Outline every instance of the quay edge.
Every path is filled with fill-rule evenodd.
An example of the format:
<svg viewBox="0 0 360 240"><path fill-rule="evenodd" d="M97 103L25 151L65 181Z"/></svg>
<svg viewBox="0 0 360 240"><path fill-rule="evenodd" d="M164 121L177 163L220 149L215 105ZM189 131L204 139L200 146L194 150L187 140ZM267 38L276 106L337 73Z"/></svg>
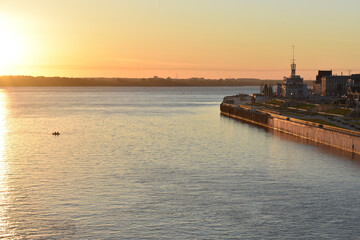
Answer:
<svg viewBox="0 0 360 240"><path fill-rule="evenodd" d="M247 122L259 125L306 139L319 143L327 145L357 154L360 154L360 133L355 131L329 126L325 126L311 122L287 117L261 110L256 110L249 106L241 104L237 105L225 103L224 102L220 104L220 111L222 115L243 120Z"/></svg>

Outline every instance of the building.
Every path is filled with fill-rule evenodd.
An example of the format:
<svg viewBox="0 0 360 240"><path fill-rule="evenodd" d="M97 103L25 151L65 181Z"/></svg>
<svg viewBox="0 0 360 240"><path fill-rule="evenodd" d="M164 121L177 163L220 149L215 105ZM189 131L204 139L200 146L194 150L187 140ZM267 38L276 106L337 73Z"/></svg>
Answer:
<svg viewBox="0 0 360 240"><path fill-rule="evenodd" d="M348 91L348 86L360 86L360 81L359 84L355 84L356 78L360 78L359 74L347 75L334 75L332 74L332 70L319 70L316 79L313 83L313 94L315 95L326 96L339 96L346 95Z"/></svg>
<svg viewBox="0 0 360 240"><path fill-rule="evenodd" d="M349 87L350 86L360 87L360 74L352 74L350 77L350 78L347 83Z"/></svg>
<svg viewBox="0 0 360 240"><path fill-rule="evenodd" d="M351 76L345 75L341 75L339 76L335 75L331 75L329 76L325 76L321 77L321 96L341 96L346 94L348 82L351 80Z"/></svg>
<svg viewBox="0 0 360 240"><path fill-rule="evenodd" d="M332 70L319 70L317 75L316 77L316 81L313 82L313 94L315 95L319 95L320 97L322 89L321 88L322 77L329 76L333 75L332 74Z"/></svg>
<svg viewBox="0 0 360 240"><path fill-rule="evenodd" d="M350 106L355 106L359 108L360 107L358 103L359 103L360 95L360 74L353 74L347 84L347 96L348 102Z"/></svg>
<svg viewBox="0 0 360 240"><path fill-rule="evenodd" d="M303 78L300 77L300 75L296 75L296 66L294 57L294 53L293 56L291 67L291 76L289 77L284 77L283 83L277 84L277 96L279 97L295 99L304 99L308 97L308 93L307 84L303 84Z"/></svg>
<svg viewBox="0 0 360 240"><path fill-rule="evenodd" d="M319 70L317 75L316 80L313 84L314 88L313 90L314 94L324 96L348 96L348 99L359 99L360 91L360 74L344 75L332 75L332 71L321 71Z"/></svg>

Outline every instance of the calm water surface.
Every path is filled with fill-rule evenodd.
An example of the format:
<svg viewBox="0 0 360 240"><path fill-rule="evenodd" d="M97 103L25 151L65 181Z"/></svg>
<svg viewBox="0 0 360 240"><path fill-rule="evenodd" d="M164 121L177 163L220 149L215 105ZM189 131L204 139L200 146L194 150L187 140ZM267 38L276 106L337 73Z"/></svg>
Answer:
<svg viewBox="0 0 360 240"><path fill-rule="evenodd" d="M360 235L360 164L359 157L340 151L220 116L219 105L223 96L244 92L252 92L259 89L246 87L198 88L90 88L7 88L0 92L0 236L5 239L357 239ZM57 137L50 134L55 130L62 134Z"/></svg>

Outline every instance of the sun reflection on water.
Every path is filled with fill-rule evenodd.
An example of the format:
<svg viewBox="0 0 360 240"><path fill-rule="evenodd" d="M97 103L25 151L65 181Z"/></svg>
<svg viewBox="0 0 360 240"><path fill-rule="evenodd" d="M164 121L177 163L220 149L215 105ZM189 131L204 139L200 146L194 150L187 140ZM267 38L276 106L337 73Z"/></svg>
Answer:
<svg viewBox="0 0 360 240"><path fill-rule="evenodd" d="M9 237L11 234L11 230L9 229L8 212L10 202L9 199L9 189L7 175L8 177L8 165L6 157L5 148L5 136L7 132L7 125L8 103L8 99L7 95L5 91L1 89L0 92L0 233L1 233L0 237Z"/></svg>

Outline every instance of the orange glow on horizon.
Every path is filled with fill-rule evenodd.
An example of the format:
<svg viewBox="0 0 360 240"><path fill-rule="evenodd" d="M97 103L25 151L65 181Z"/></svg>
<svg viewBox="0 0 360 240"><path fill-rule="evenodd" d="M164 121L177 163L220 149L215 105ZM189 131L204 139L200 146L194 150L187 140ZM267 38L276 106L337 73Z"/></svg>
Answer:
<svg viewBox="0 0 360 240"><path fill-rule="evenodd" d="M197 77L212 78L244 78L281 79L289 74L292 45L296 45L297 72L306 79L314 79L318 69L330 69L339 74L349 70L353 73L360 72L360 46L357 40L360 36L359 16L356 11L360 6L360 2L352 1L348 4L337 2L326 3L305 1L288 2L279 0L269 1L229 1L225 4L215 0L200 1L180 0L167 1L159 0L113 1L102 2L77 0L69 1L65 4L60 1L30 1L20 0L3 3L0 10L0 75L62 76L67 77L156 77L185 78Z"/></svg>

